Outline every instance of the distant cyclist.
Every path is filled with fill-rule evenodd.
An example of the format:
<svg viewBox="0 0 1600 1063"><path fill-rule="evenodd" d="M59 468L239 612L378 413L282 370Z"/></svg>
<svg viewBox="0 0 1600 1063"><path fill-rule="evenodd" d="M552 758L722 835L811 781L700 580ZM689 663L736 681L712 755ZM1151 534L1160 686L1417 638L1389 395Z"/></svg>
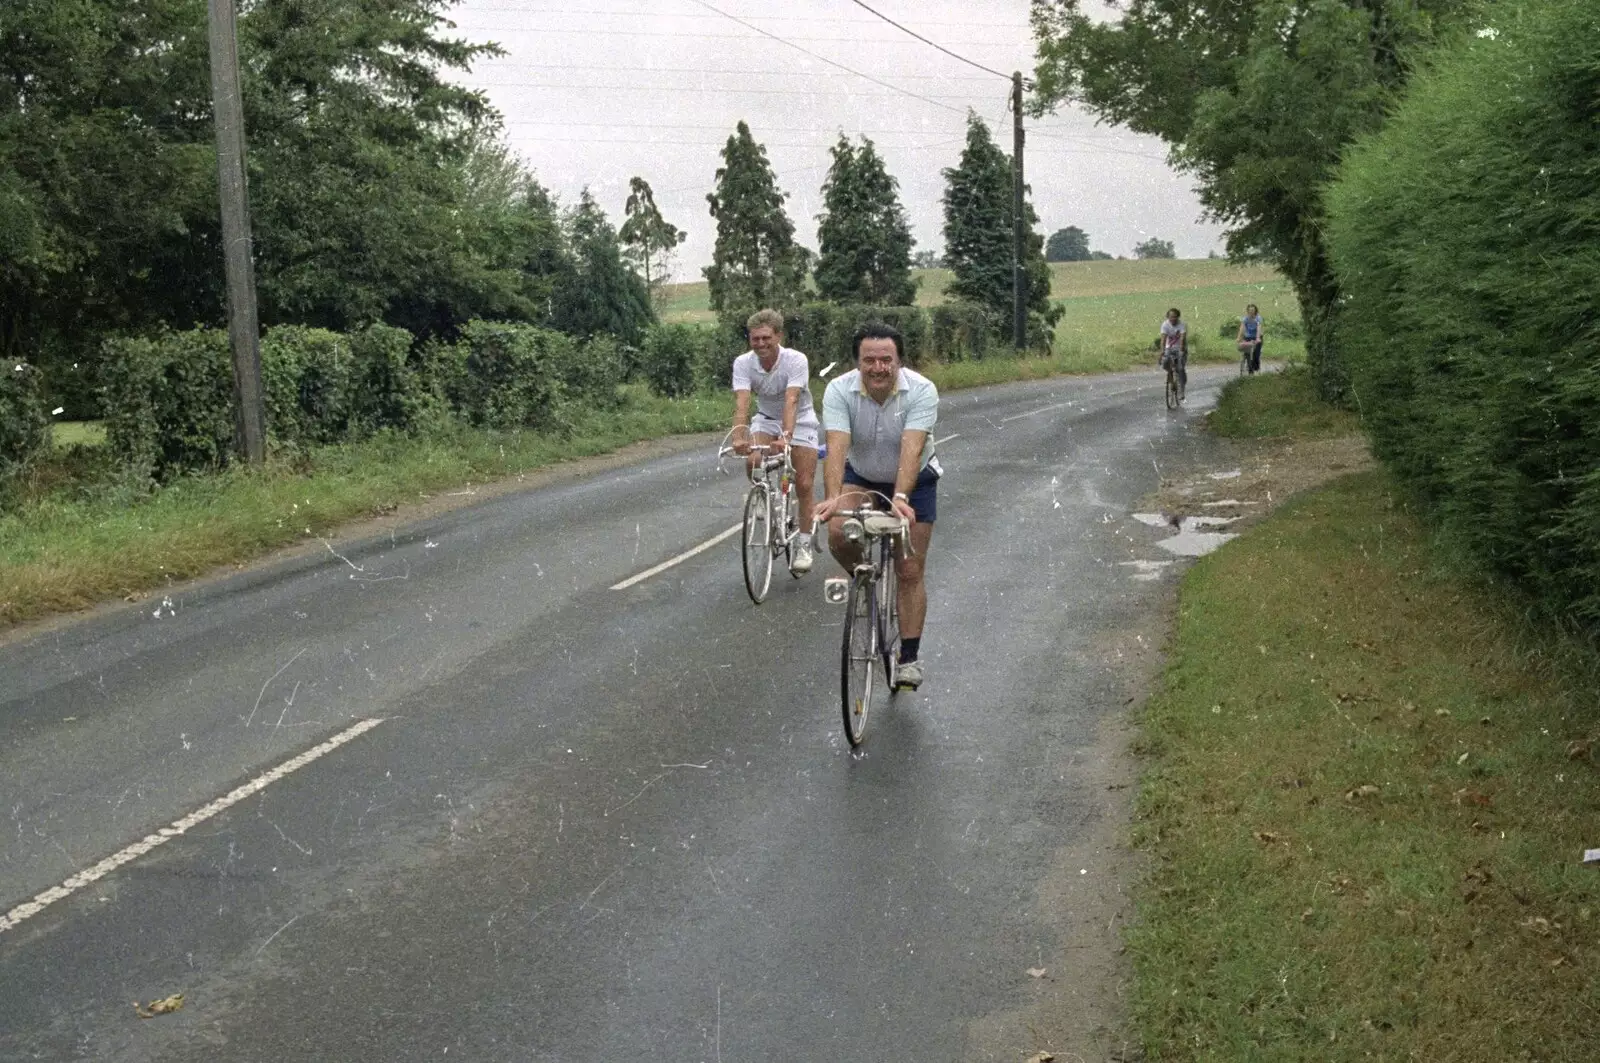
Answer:
<svg viewBox="0 0 1600 1063"><path fill-rule="evenodd" d="M1242 354L1249 354L1249 372L1253 374L1260 370L1260 361L1264 335L1264 325L1256 304L1248 304L1238 332L1237 345Z"/></svg>
<svg viewBox="0 0 1600 1063"><path fill-rule="evenodd" d="M802 352L781 345L784 325L782 314L770 308L757 311L747 321L747 333L751 349L733 361L732 386L735 395L734 450L749 455L751 443L776 446L772 453L781 453L787 440L793 462L801 528L811 528L820 427L809 385L809 362ZM814 564L809 536L800 536L790 566L793 573L806 573ZM752 392L757 400L753 418L749 415Z"/></svg>
<svg viewBox="0 0 1600 1063"><path fill-rule="evenodd" d="M1180 398L1186 393L1186 366L1188 354L1187 341L1187 324L1181 321L1181 311L1175 307L1169 309L1161 326L1158 342L1160 353L1160 365L1163 370L1173 366L1177 373Z"/></svg>
<svg viewBox="0 0 1600 1063"><path fill-rule="evenodd" d="M837 510L876 502L866 492L876 492L889 499L892 510L910 522L909 550L895 560L901 640L896 687L915 690L924 680L919 653L927 606L924 566L937 514L937 483L941 474L931 434L936 422L939 398L936 386L927 378L903 366L903 340L899 332L883 323L868 323L852 336L856 368L830 381L823 399L828 448L824 471L825 500L816 507L816 518L829 521ZM860 546L845 539L842 519L832 519L829 528L830 551L849 574L862 557Z"/></svg>

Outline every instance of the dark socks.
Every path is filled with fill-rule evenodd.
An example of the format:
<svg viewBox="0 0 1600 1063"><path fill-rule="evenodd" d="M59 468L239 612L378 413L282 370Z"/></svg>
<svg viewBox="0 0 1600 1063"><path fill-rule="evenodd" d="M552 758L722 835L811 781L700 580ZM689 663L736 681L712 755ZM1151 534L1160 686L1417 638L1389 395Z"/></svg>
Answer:
<svg viewBox="0 0 1600 1063"><path fill-rule="evenodd" d="M920 643L920 637L908 638L901 639L899 654L899 663L906 663L917 660Z"/></svg>

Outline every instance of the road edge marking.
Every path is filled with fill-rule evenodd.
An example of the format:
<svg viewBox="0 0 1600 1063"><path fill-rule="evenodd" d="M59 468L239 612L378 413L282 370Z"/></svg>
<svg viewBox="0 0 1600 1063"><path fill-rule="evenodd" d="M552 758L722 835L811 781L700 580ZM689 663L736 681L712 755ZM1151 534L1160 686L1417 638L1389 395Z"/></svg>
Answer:
<svg viewBox="0 0 1600 1063"><path fill-rule="evenodd" d="M737 524L702 543L672 558L611 586L609 589L615 591L624 590L694 557L740 532L743 524Z"/></svg>
<svg viewBox="0 0 1600 1063"><path fill-rule="evenodd" d="M93 883L120 867L142 856L264 789L272 783L313 762L384 722L384 718L367 718L313 747L283 762L217 799L70 877L58 885L44 891L0 916L0 933L13 929L57 902Z"/></svg>

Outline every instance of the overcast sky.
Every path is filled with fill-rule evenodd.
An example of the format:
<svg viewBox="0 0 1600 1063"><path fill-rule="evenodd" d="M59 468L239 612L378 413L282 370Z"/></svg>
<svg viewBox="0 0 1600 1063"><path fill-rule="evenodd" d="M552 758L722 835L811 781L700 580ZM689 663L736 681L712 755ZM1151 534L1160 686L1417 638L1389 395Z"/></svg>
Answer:
<svg viewBox="0 0 1600 1063"><path fill-rule="evenodd" d="M500 43L507 56L481 62L465 80L483 89L504 116L506 137L552 191L569 204L586 184L619 226L630 176L646 177L667 220L689 232L678 263L679 279L700 279L699 268L709 263L716 230L706 203L726 138L741 118L765 146L801 241L813 249L829 148L841 133L871 136L899 185L919 249L942 250L941 170L958 163L969 106L983 116L1003 149L1010 153L1009 80L960 62L903 32L848 0L463 0L451 15L461 37ZM1202 221L1190 181L1167 168L1161 142L1096 123L1085 113L1065 110L1027 125L1026 174L1045 233L1070 224L1086 229L1095 249L1123 255L1150 235L1174 241L1180 257L1202 257L1221 246L1220 227ZM1033 69L1027 0L865 0L873 9L968 59L1002 73Z"/></svg>

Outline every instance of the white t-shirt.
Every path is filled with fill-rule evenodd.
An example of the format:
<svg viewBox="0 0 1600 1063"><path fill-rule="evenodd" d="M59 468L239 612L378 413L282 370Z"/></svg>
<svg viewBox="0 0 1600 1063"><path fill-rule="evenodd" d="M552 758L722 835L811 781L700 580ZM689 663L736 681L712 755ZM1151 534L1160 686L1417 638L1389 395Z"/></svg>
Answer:
<svg viewBox="0 0 1600 1063"><path fill-rule="evenodd" d="M1187 331L1186 323L1180 320L1175 326L1170 320L1164 320L1161 326L1161 332L1164 350L1170 352L1177 352L1181 350L1184 344L1183 338Z"/></svg>
<svg viewBox="0 0 1600 1063"><path fill-rule="evenodd" d="M797 404L795 427L817 426L818 421L809 387L809 364L806 356L797 350L780 346L778 357L770 371L763 369L758 355L750 350L735 359L732 369L732 389L736 391L749 390L755 395L757 413L761 418L781 424L786 403L787 390L798 387L801 391Z"/></svg>

